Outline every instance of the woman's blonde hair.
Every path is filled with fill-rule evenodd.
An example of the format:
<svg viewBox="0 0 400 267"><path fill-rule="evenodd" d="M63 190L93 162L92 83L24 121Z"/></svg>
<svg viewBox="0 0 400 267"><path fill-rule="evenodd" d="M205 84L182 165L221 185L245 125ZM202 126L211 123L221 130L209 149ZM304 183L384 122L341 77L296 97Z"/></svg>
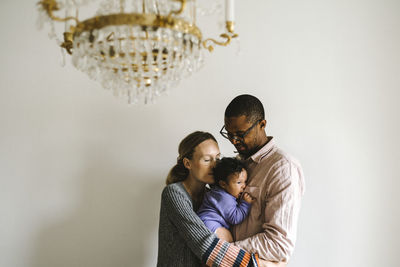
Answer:
<svg viewBox="0 0 400 267"><path fill-rule="evenodd" d="M167 177L166 182L167 185L185 180L189 174L189 170L184 166L183 158L192 159L195 149L199 144L205 141L210 139L217 142L214 136L207 132L197 131L190 134L183 139L180 143L178 149L179 156L178 156L176 165L172 167Z"/></svg>

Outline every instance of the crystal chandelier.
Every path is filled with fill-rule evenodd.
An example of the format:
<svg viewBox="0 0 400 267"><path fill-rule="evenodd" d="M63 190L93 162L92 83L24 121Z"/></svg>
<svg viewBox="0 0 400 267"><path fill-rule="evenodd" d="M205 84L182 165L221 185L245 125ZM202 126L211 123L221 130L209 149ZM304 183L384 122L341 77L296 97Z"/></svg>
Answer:
<svg viewBox="0 0 400 267"><path fill-rule="evenodd" d="M55 38L64 51L71 55L73 65L91 78L100 82L104 88L110 89L118 96L126 96L129 103L153 101L156 97L163 94L170 88L176 85L178 81L199 69L203 62L203 50L208 49L211 53L214 45L227 45L238 35L234 33L234 11L233 0L225 0L225 10L226 32L220 35L221 41L210 39L203 39L202 33L196 25L196 19L200 9L196 0L57 0L41 0L38 4L41 16L40 20L50 24L51 30L49 36ZM84 20L78 18L85 8L97 6L97 11L95 15ZM64 23L63 41L58 38L55 22L60 22Z"/></svg>

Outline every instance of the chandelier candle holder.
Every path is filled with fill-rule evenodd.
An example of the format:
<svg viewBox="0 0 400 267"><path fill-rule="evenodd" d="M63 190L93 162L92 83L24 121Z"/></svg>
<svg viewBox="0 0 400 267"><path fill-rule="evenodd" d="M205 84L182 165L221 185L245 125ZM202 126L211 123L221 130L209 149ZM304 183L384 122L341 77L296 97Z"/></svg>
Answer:
<svg viewBox="0 0 400 267"><path fill-rule="evenodd" d="M202 32L196 25L196 19L198 11L198 4L196 0L57 0L41 0L38 5L41 16L40 22L50 23L51 30L49 36L57 40L62 49L71 55L73 65L93 79L100 82L104 88L113 90L115 96L126 96L129 103L151 102L157 97L165 93L179 81L197 71L203 64L203 50L213 51L215 45L228 46L233 38L238 36L234 31L234 0L225 0L225 11L226 31L220 35L221 41L213 39L203 39ZM95 15L84 20L78 18L83 8L97 3L97 11ZM60 22L65 24L62 41L57 37L55 22ZM59 14L65 14L62 18Z"/></svg>

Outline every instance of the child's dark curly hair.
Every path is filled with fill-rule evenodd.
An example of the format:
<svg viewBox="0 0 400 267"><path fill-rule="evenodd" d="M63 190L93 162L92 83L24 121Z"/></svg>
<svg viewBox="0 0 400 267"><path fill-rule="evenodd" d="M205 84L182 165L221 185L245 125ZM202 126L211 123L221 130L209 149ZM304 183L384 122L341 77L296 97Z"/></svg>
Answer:
<svg viewBox="0 0 400 267"><path fill-rule="evenodd" d="M225 157L220 160L217 161L216 165L213 170L213 171L215 183L218 186L220 181L224 181L228 184L228 177L232 174L237 173L239 174L243 169L247 170L243 162L236 158L230 157Z"/></svg>

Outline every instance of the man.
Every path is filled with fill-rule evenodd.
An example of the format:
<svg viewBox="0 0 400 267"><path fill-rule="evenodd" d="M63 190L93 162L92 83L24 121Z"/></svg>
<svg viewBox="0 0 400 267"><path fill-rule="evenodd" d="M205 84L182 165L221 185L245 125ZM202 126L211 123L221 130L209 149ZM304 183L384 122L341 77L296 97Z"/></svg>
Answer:
<svg viewBox="0 0 400 267"><path fill-rule="evenodd" d="M302 169L299 163L275 145L275 139L265 133L266 122L263 105L256 97L249 95L240 95L233 99L225 111L224 125L220 133L234 145L241 158L245 160L248 170L248 183L245 191L251 194L256 200L253 204L249 216L240 224L233 228L233 235L236 245L250 252L257 252L260 258L269 262L262 262L265 266L285 266L293 251L296 239L297 225L301 199L304 192L304 181ZM281 262L278 265L270 262Z"/></svg>

